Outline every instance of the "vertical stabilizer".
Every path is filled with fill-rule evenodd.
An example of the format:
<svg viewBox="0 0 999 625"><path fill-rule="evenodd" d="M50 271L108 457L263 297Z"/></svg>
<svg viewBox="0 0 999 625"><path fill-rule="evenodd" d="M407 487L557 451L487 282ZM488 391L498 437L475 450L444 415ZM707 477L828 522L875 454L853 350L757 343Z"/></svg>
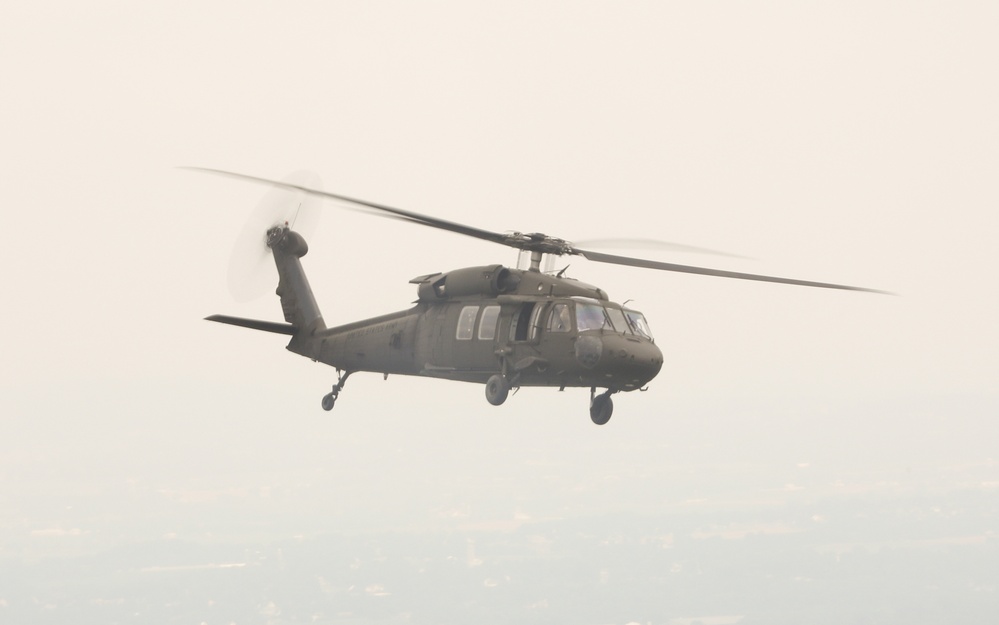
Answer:
<svg viewBox="0 0 999 625"><path fill-rule="evenodd" d="M288 348L301 354L308 343L308 339L318 331L325 330L326 326L306 277L300 260L308 251L308 246L302 236L286 227L276 227L269 231L267 245L272 249L276 266L279 274L279 282L276 293L280 298L285 320L296 329Z"/></svg>

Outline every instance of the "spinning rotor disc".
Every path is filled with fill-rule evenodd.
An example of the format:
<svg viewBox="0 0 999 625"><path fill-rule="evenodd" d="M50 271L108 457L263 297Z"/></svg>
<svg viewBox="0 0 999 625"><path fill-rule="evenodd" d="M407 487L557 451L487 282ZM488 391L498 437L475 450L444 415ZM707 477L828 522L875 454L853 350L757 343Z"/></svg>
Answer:
<svg viewBox="0 0 999 625"><path fill-rule="evenodd" d="M291 192L301 193L318 199L324 198L336 201L348 207L395 219L496 243L531 253L532 268L536 269L543 255L578 255L590 261L672 272L831 289L891 294L885 291L856 286L755 274L649 260L640 258L603 253L581 248L569 241L541 233L495 232L407 210L320 190L316 185L293 182L289 180L277 181L215 169L191 167L189 169L216 174L268 185ZM257 246L255 230L249 234L251 248Z"/></svg>
<svg viewBox="0 0 999 625"><path fill-rule="evenodd" d="M267 293L276 284L276 273L269 249L266 244L266 232L273 227L286 225L308 238L318 224L322 197L298 188L318 189L321 185L321 180L315 172L301 170L293 173L283 179L280 186L273 186L252 211L234 245L230 258L227 280L230 292L237 301L249 301Z"/></svg>

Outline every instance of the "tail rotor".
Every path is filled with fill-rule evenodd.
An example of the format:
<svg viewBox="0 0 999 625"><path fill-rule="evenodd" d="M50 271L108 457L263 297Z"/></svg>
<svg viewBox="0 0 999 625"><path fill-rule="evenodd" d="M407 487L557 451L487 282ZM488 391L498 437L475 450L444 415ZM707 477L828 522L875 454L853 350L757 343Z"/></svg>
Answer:
<svg viewBox="0 0 999 625"><path fill-rule="evenodd" d="M277 276L270 250L267 245L267 231L276 226L288 225L307 239L316 228L319 220L321 197L295 188L302 187L312 189L321 188L321 180L315 172L303 170L292 173L281 181L285 186L272 187L251 213L235 243L230 258L227 280L230 292L237 301L245 302L256 298L275 288Z"/></svg>

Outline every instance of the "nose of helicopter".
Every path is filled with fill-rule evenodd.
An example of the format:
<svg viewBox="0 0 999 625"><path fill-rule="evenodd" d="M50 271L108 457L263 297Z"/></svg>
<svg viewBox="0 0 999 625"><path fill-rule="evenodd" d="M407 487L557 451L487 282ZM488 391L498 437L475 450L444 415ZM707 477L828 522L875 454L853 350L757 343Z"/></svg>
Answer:
<svg viewBox="0 0 999 625"><path fill-rule="evenodd" d="M612 386L627 391L643 387L659 373L663 364L663 355L660 349L649 340L632 336L612 334L605 334L601 336L588 336L583 343L590 343L590 349L578 349L581 345L577 345L577 357L582 364L592 367L597 375L603 378L608 387Z"/></svg>

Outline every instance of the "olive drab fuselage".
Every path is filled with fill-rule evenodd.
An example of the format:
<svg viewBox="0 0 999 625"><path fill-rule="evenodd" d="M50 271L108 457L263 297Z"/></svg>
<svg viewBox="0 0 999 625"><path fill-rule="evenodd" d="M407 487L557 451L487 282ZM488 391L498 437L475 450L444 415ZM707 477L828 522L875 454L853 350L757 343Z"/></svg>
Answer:
<svg viewBox="0 0 999 625"><path fill-rule="evenodd" d="M321 402L324 410L332 410L350 374L361 372L422 376L484 384L486 399L495 406L504 403L510 390L521 386L584 387L590 388L590 418L600 426L611 418L614 393L641 389L658 374L664 361L642 314L611 302L601 289L532 268L524 271L496 265L467 268L417 277L410 281L417 285L418 299L411 309L335 327L327 327L300 260L309 250L303 237L286 226L274 226L266 232L266 245L272 252L279 277L277 290L286 324L214 314L208 320L291 336L288 350L336 368L339 378ZM607 390L597 396L598 387Z"/></svg>
<svg viewBox="0 0 999 625"><path fill-rule="evenodd" d="M645 386L660 370L664 358L653 342L642 315L610 302L602 290L570 279L494 265L416 277L419 299L412 309L316 332L306 340L293 340L288 349L344 371L428 376L483 384L496 373L508 378L512 386L598 387L628 392Z"/></svg>

